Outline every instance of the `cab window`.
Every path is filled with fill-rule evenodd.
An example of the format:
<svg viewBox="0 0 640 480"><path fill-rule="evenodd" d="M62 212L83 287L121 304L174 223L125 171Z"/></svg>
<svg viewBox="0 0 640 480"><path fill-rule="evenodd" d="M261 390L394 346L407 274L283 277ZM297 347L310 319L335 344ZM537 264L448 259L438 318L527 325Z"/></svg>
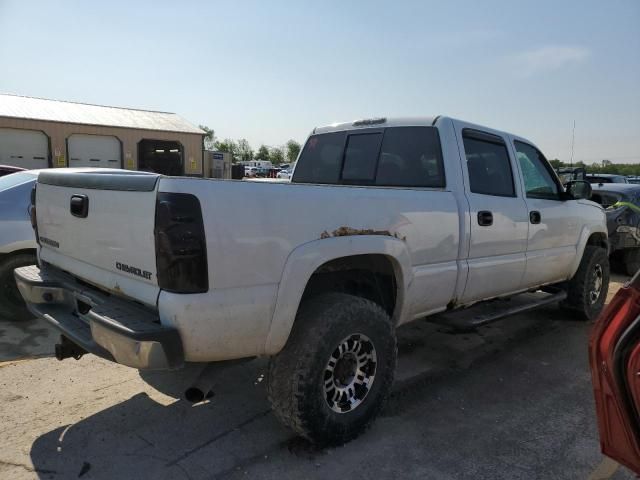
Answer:
<svg viewBox="0 0 640 480"><path fill-rule="evenodd" d="M527 198L536 198L557 200L559 197L559 186L553 177L546 160L542 154L536 149L530 145L519 141L514 141L518 160L522 173L525 185L525 190Z"/></svg>
<svg viewBox="0 0 640 480"><path fill-rule="evenodd" d="M486 195L510 197L515 197L515 190L511 165L506 145L501 137L483 132L469 129L464 129L463 134L463 141L467 164L471 192Z"/></svg>

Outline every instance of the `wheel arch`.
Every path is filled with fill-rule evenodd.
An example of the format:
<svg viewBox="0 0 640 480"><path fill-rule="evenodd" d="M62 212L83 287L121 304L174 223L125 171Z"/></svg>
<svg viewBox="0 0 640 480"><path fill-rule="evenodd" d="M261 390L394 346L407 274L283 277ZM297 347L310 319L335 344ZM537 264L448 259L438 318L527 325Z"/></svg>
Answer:
<svg viewBox="0 0 640 480"><path fill-rule="evenodd" d="M381 235L359 235L355 236L335 237L312 241L296 248L288 257L284 267L278 290L276 302L264 350L267 355L277 354L286 343L294 323L299 306L315 274L323 272L329 266L344 265L361 265L366 258L377 259L373 269L379 269L386 263L393 270L395 288L394 303L392 316L394 323L398 323L406 313L405 302L405 292L412 279L412 268L409 253L404 241L393 237Z"/></svg>
<svg viewBox="0 0 640 480"><path fill-rule="evenodd" d="M603 227L595 228L584 227L581 233L577 246L576 257L572 266L569 278L573 277L576 273L580 265L586 246L589 245L597 246L605 249L608 256L609 252L609 248L608 233Z"/></svg>

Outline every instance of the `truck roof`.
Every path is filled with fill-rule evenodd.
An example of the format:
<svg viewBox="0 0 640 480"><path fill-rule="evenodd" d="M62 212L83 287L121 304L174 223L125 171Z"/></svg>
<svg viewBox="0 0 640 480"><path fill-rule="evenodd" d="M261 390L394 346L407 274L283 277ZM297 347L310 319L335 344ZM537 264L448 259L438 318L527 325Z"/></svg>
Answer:
<svg viewBox="0 0 640 480"><path fill-rule="evenodd" d="M313 131L314 134L319 133L325 133L362 128L388 127L403 126L433 126L439 116L425 116L421 117L379 117L355 120L347 122L340 122L320 127L316 127Z"/></svg>
<svg viewBox="0 0 640 480"><path fill-rule="evenodd" d="M475 128L499 135L508 135L512 137L516 140L520 140L529 143L534 143L524 137L504 131L462 120L440 115L434 116L398 117L377 117L355 120L347 122L339 122L324 126L316 127L311 134L318 134L349 130L363 129L368 128L376 128L408 126L433 126L438 122L444 120L449 120L463 123L466 128Z"/></svg>

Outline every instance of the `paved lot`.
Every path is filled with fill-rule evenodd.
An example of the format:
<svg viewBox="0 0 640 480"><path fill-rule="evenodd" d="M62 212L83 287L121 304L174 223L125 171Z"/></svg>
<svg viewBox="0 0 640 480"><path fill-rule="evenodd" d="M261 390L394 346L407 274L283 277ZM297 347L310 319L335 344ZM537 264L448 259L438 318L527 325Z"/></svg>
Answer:
<svg viewBox="0 0 640 480"><path fill-rule="evenodd" d="M634 478L628 471L602 458L599 450L586 352L590 324L566 321L556 307L551 306L531 314L516 316L483 328L474 333L455 334L431 322L419 321L400 329L400 357L394 393L384 414L364 436L340 448L319 450L292 435L271 415L265 393L266 361L259 360L218 373L213 399L193 406L179 397L199 371L190 367L178 373L142 373L88 356L79 361L59 362L50 357L56 334L36 320L18 325L0 321L0 478L178 478L193 479L216 478L452 478L523 479ZM625 278L616 277L615 290Z"/></svg>

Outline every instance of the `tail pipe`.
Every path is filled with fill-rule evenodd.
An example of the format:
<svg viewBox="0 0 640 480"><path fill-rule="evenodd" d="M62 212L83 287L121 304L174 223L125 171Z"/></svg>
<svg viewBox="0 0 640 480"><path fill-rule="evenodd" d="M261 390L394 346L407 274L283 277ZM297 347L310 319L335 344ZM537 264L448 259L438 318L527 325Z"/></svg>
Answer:
<svg viewBox="0 0 640 480"><path fill-rule="evenodd" d="M213 362L205 365L200 372L191 386L185 390L184 396L186 400L192 403L199 403L214 396L214 387L220 374L227 372L235 367L253 360L256 357L250 357L241 359L219 362Z"/></svg>
<svg viewBox="0 0 640 480"><path fill-rule="evenodd" d="M65 336L60 336L60 343L55 344L55 356L57 360L61 361L67 358L73 358L78 361L84 354L88 353L86 350L74 343Z"/></svg>

